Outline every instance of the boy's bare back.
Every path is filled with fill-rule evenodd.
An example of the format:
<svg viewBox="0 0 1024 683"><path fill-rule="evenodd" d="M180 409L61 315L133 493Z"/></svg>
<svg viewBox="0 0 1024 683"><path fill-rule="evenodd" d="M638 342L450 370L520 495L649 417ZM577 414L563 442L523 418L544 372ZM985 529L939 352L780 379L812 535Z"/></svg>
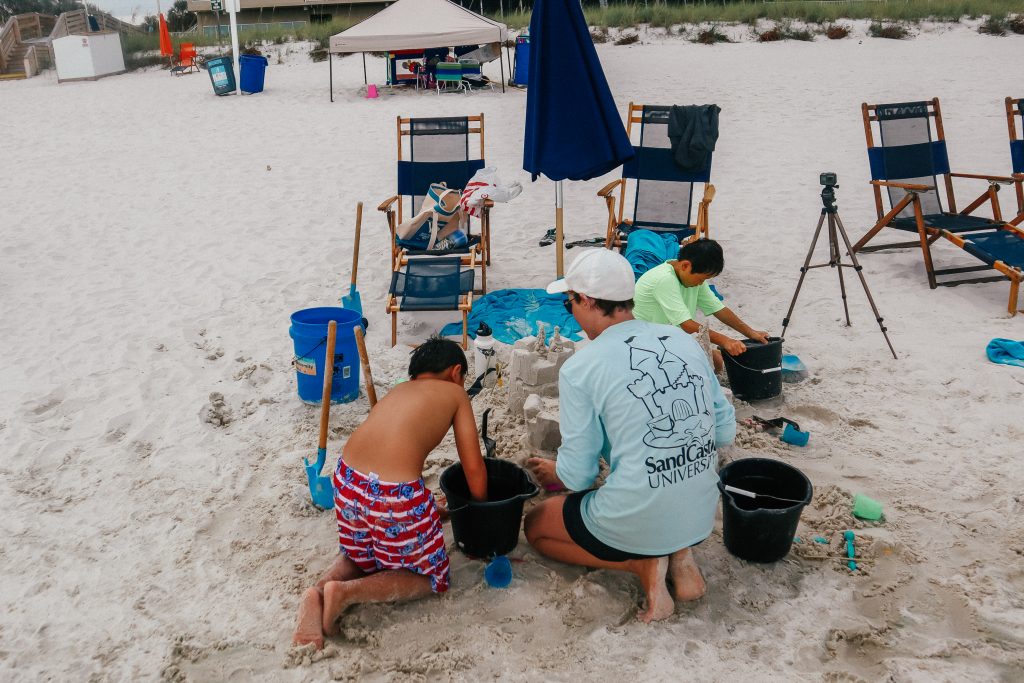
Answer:
<svg viewBox="0 0 1024 683"><path fill-rule="evenodd" d="M375 473L382 481L403 482L419 479L427 456L454 426L459 454L480 457L479 439L469 398L463 387L445 380L424 377L399 384L388 392L371 411L364 423L357 428L344 447L342 457L347 465L365 474Z"/></svg>

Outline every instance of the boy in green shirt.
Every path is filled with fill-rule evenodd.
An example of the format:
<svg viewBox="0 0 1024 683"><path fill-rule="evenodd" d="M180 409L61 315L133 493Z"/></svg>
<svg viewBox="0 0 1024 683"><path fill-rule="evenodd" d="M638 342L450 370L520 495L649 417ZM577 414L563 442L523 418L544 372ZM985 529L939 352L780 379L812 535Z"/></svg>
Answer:
<svg viewBox="0 0 1024 683"><path fill-rule="evenodd" d="M700 325L692 318L697 309L716 318L745 337L763 343L768 342L768 333L751 328L715 296L706 281L720 274L724 268L724 256L721 246L714 240L700 239L681 246L677 260L668 261L647 271L636 281L633 314L638 319L681 327L686 332L692 334L700 331ZM747 349L742 340L732 338L714 331L709 331L710 340L731 355L739 355ZM713 353L715 370L721 371L723 363L721 355L717 350Z"/></svg>

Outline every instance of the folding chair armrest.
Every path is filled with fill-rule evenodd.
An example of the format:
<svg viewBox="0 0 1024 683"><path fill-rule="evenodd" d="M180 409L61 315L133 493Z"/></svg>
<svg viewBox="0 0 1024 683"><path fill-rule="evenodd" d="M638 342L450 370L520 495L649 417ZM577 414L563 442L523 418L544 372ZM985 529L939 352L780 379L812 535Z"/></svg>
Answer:
<svg viewBox="0 0 1024 683"><path fill-rule="evenodd" d="M1006 184L1012 184L1019 181L1012 177L1002 176L998 176L983 174L955 173L951 172L949 175L952 177L970 179L986 180L991 183Z"/></svg>
<svg viewBox="0 0 1024 683"><path fill-rule="evenodd" d="M597 192L597 196L600 196L605 198L609 198L616 187L626 182L624 178L619 178L606 185L602 189Z"/></svg>
<svg viewBox="0 0 1024 683"><path fill-rule="evenodd" d="M883 181L871 180L870 184L880 187L892 187L912 191L922 192L927 191L934 191L935 187L930 185L914 184L902 183L887 181Z"/></svg>
<svg viewBox="0 0 1024 683"><path fill-rule="evenodd" d="M391 207L395 202L399 200L399 195L393 195L384 201L378 206L378 210L382 212L386 212L393 209Z"/></svg>
<svg viewBox="0 0 1024 683"><path fill-rule="evenodd" d="M705 187L704 195L701 202L707 206L712 202L716 194L716 189L714 185L709 183Z"/></svg>

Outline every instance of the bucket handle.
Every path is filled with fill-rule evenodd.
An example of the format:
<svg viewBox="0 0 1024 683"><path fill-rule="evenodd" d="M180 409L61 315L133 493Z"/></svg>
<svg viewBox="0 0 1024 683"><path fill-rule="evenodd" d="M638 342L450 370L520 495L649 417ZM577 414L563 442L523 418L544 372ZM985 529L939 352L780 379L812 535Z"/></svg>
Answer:
<svg viewBox="0 0 1024 683"><path fill-rule="evenodd" d="M309 349L301 355L294 355L290 365L294 366L302 358L306 358L310 354L316 350L327 342L327 337L325 336L314 346ZM344 360L344 353L334 353L334 369L336 370L338 367L337 363Z"/></svg>
<svg viewBox="0 0 1024 683"><path fill-rule="evenodd" d="M757 369L746 366L736 360L734 356L728 355L730 361L739 367L750 372L764 374L769 374L782 371L782 366L780 365L775 367L763 369Z"/></svg>

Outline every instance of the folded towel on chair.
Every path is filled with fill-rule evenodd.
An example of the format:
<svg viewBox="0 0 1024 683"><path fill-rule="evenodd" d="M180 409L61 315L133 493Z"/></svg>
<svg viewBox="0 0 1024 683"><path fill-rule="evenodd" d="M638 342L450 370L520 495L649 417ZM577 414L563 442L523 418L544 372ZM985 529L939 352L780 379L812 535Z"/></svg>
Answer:
<svg viewBox="0 0 1024 683"><path fill-rule="evenodd" d="M1024 367L1024 341L1017 341L1001 338L994 338L987 345L986 352L989 360L995 363Z"/></svg>

